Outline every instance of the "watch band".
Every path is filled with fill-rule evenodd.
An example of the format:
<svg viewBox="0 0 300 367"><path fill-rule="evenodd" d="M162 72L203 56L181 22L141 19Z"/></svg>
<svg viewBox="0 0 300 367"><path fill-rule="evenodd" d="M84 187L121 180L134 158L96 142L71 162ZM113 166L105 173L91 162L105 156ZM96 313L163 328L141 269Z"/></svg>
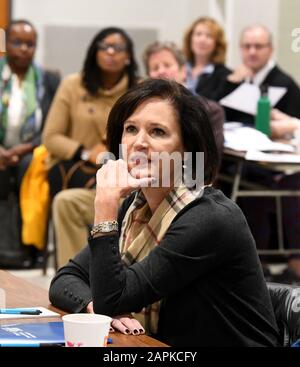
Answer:
<svg viewBox="0 0 300 367"><path fill-rule="evenodd" d="M100 233L109 233L114 231L118 231L118 222L116 221L103 221L94 226L90 232L90 235L93 237L95 234Z"/></svg>

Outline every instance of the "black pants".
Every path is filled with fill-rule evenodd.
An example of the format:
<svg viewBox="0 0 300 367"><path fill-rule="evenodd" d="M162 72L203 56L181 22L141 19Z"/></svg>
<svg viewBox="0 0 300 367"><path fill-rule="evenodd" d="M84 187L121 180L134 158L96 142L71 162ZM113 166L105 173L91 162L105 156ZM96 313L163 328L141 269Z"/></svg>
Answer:
<svg viewBox="0 0 300 367"><path fill-rule="evenodd" d="M0 170L0 199L7 199L10 193L13 192L18 196L22 180L25 174L26 170L27 170L32 159L32 155L31 153L24 156L16 167L9 167L4 170Z"/></svg>

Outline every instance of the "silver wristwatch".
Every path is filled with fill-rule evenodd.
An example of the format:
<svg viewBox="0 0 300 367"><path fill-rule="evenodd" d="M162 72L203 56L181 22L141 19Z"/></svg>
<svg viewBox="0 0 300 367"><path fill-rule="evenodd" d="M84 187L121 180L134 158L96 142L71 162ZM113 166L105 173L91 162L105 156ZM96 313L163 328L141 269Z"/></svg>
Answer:
<svg viewBox="0 0 300 367"><path fill-rule="evenodd" d="M118 222L116 221L103 221L94 226L90 232L90 234L92 237L96 235L94 234L101 233L107 233L115 231L118 231Z"/></svg>

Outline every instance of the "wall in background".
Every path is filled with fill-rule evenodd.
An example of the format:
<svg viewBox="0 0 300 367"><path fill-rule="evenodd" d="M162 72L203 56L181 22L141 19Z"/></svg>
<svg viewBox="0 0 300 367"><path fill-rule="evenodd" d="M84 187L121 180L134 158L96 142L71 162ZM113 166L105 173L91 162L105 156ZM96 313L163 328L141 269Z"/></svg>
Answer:
<svg viewBox="0 0 300 367"><path fill-rule="evenodd" d="M129 30L134 37L140 30L147 36L144 40L139 37L134 38L139 55L150 39L154 37L160 40L173 40L181 44L184 31L193 19L208 12L208 1L188 0L181 0L177 2L173 0L154 1L136 0L125 1L121 0L53 0L49 1L31 0L14 0L13 13L13 18L28 18L36 25L40 39L36 57L37 61L44 65L53 67L53 62L57 61L58 69L62 39L69 39L72 35L67 31L77 30L76 36L82 28L84 35L79 41L80 48L87 33L100 29L106 26L116 25ZM81 69L83 51L79 49L76 56L72 50L75 60L70 67L71 72L76 66ZM57 41L58 47L57 51L53 50L53 30L56 25L59 32L63 29L67 32L66 36L57 32ZM51 48L47 50L45 40L51 38ZM64 47L76 47L76 37L74 37L72 46L68 43ZM65 64L62 69L66 72ZM152 35L149 39L149 31ZM51 59L48 57L51 51Z"/></svg>
<svg viewBox="0 0 300 367"><path fill-rule="evenodd" d="M291 73L300 83L300 73L299 69L300 53L296 54L291 51L291 41L290 32L292 27L300 27L300 0L252 0L246 4L246 0L181 0L176 2L172 0L108 0L53 0L49 1L31 0L13 0L13 18L29 18L37 27L40 39L36 57L38 61L46 66L61 68L64 74L81 68L84 51L83 46L96 30L106 26L115 25L126 28L135 40L138 57L148 42L154 38L161 40L172 40L181 45L184 32L191 22L198 17L204 15L210 15L217 18L225 28L229 44L227 62L230 67L234 67L240 63L239 50L239 39L240 31L250 23L262 23L269 27L274 36L275 56L281 66ZM65 44L64 52L66 53L70 50L67 63L62 64L62 48ZM57 49L55 45L55 38L57 38ZM49 48L45 42L49 42Z"/></svg>
<svg viewBox="0 0 300 367"><path fill-rule="evenodd" d="M296 37L292 37L292 31L298 28L297 35L299 40L300 32L300 0L281 0L280 5L280 13L278 29L278 61L280 65L285 70L292 75L294 75L300 85L300 51L299 47L300 43L298 40L297 42L298 46L297 49L292 50L292 45L293 41L296 41Z"/></svg>

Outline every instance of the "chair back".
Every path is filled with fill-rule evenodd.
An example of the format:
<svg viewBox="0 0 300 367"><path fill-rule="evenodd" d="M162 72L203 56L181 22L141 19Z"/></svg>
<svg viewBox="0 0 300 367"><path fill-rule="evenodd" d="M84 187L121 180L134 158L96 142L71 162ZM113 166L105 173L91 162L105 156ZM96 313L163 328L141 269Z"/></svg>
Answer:
<svg viewBox="0 0 300 367"><path fill-rule="evenodd" d="M284 284L267 282L267 284L270 294L276 319L282 341L282 345L285 347L289 347L296 341L300 338L300 287L289 285Z"/></svg>

